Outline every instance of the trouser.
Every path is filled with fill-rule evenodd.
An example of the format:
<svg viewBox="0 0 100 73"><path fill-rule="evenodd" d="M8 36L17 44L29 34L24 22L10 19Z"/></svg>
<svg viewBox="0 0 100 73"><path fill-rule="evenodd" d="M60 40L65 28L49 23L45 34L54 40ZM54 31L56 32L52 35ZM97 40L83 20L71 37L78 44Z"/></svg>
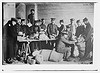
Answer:
<svg viewBox="0 0 100 73"><path fill-rule="evenodd" d="M64 54L65 59L68 59L71 55L71 48L66 47L67 50Z"/></svg>
<svg viewBox="0 0 100 73"><path fill-rule="evenodd" d="M66 44L66 46L71 47L71 56L73 56L74 48L74 44Z"/></svg>
<svg viewBox="0 0 100 73"><path fill-rule="evenodd" d="M14 51L15 53L15 47L14 49L15 45L14 40L12 39L8 39L7 42L7 50L6 54L7 52L6 56L7 54L7 59L10 58L14 58L15 56Z"/></svg>
<svg viewBox="0 0 100 73"><path fill-rule="evenodd" d="M50 46L50 49L53 50L56 46L56 42L57 44L56 40L53 40L48 42Z"/></svg>
<svg viewBox="0 0 100 73"><path fill-rule="evenodd" d="M83 57L82 58L82 59L86 59L88 55L89 55L92 50L93 52L93 42L91 42L91 38L90 38L86 41L85 45L86 45L85 49L85 53Z"/></svg>
<svg viewBox="0 0 100 73"><path fill-rule="evenodd" d="M6 38L3 38L2 43L2 61L5 61L7 57L7 42Z"/></svg>

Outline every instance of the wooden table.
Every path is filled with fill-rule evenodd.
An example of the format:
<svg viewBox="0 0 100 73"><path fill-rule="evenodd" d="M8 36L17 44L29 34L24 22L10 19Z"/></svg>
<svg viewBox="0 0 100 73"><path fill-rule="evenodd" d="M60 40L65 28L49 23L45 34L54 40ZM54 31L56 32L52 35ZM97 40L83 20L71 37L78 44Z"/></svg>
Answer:
<svg viewBox="0 0 100 73"><path fill-rule="evenodd" d="M25 50L27 56L28 54L28 50L30 54L31 50L30 52L30 46L29 46L31 42L37 42L46 41L47 44L49 40L50 41L55 41L57 39L49 39L45 40L47 39L42 40L30 39L25 37L17 36L17 40L19 43L23 43L22 46L22 50ZM27 43L27 45L25 47L25 43Z"/></svg>

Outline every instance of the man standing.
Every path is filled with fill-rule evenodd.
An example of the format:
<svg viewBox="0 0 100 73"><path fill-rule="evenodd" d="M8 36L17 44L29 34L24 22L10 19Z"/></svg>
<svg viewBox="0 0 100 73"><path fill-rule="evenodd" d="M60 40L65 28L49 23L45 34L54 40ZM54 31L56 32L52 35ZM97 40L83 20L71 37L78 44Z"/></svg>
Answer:
<svg viewBox="0 0 100 73"><path fill-rule="evenodd" d="M47 33L49 38L51 39L55 39L56 38L58 34L57 25L55 25L55 18L51 18L51 22L52 23L48 24L47 29ZM56 41L52 41L48 43L51 45L51 49L53 49L56 43L54 42ZM54 43L55 43L55 44L54 45Z"/></svg>
<svg viewBox="0 0 100 73"><path fill-rule="evenodd" d="M61 33L62 32L65 30L66 30L64 25L64 21L62 20L60 20L60 24L61 26L59 28L59 36Z"/></svg>
<svg viewBox="0 0 100 73"><path fill-rule="evenodd" d="M77 38L84 33L85 28L84 25L83 26L80 20L77 20L76 22L78 27L76 29L76 34L75 35Z"/></svg>
<svg viewBox="0 0 100 73"><path fill-rule="evenodd" d="M51 18L51 22L52 23L48 24L47 28L47 32L50 39L53 37L55 38L56 37L58 33L57 34L58 29L57 31L57 25L55 23L55 18Z"/></svg>
<svg viewBox="0 0 100 73"><path fill-rule="evenodd" d="M35 17L34 13L35 15L35 11L36 10L32 9L30 10L31 14L28 15L28 21L32 24L34 25Z"/></svg>
<svg viewBox="0 0 100 73"><path fill-rule="evenodd" d="M14 28L15 23L16 25L17 20L15 18L11 18L11 20L7 22L7 23L4 27L4 33L6 41L6 47L7 45L6 50L6 62L8 63L12 63L16 55L15 52L16 54L16 49L17 37L17 33L16 28Z"/></svg>
<svg viewBox="0 0 100 73"><path fill-rule="evenodd" d="M75 19L73 18L70 19L70 24L69 24L71 32L72 32L72 39L74 37L76 32L76 28Z"/></svg>
<svg viewBox="0 0 100 73"><path fill-rule="evenodd" d="M92 50L93 52L93 45L92 38L93 28L92 28L90 23L89 22L87 18L84 18L83 21L86 26L85 30L83 34L83 35L85 39L85 55L79 60L86 60L87 56L89 55Z"/></svg>

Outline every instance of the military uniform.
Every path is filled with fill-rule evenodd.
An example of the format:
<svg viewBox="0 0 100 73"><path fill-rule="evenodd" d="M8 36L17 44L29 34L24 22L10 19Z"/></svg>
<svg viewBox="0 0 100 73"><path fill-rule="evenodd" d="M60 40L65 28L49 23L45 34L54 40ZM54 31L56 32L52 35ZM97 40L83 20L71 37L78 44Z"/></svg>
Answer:
<svg viewBox="0 0 100 73"><path fill-rule="evenodd" d="M57 25L50 23L49 25L48 23L47 30L48 35L50 38L50 35L54 35L52 34L57 35Z"/></svg>
<svg viewBox="0 0 100 73"><path fill-rule="evenodd" d="M68 39L67 39L63 36L62 35L58 41L57 46L57 50L56 48L57 52L62 53L66 55L67 52L67 58L71 55L73 55L73 51L70 50L74 48L74 44L72 44L72 42ZM69 47L70 47L70 48L69 49Z"/></svg>

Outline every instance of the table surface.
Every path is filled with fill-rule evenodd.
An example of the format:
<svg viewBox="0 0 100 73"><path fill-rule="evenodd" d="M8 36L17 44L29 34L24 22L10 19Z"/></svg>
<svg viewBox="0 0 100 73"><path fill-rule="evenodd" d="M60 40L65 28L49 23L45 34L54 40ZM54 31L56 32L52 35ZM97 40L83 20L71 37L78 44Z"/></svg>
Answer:
<svg viewBox="0 0 100 73"><path fill-rule="evenodd" d="M26 42L39 41L52 41L57 39L46 39L42 40L41 38L41 40L31 39L25 37L17 36L17 41L22 42Z"/></svg>

